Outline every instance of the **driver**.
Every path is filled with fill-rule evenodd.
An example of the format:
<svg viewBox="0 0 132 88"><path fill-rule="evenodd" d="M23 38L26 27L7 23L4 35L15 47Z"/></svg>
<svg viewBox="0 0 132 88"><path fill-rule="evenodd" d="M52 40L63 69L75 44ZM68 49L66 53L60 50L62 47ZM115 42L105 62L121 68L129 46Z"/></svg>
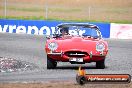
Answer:
<svg viewBox="0 0 132 88"><path fill-rule="evenodd" d="M64 27L59 31L61 32L63 37L66 35L69 35L69 28L68 27Z"/></svg>

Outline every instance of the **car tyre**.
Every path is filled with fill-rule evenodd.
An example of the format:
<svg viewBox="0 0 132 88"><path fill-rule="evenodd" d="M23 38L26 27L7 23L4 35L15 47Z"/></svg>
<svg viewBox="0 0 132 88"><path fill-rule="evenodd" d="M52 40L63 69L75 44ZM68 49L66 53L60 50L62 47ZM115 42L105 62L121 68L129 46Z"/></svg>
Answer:
<svg viewBox="0 0 132 88"><path fill-rule="evenodd" d="M96 68L99 69L104 69L105 67L105 59L102 60L97 62L96 63Z"/></svg>
<svg viewBox="0 0 132 88"><path fill-rule="evenodd" d="M52 59L47 56L47 69L52 69L56 68L57 64L57 62L56 61Z"/></svg>

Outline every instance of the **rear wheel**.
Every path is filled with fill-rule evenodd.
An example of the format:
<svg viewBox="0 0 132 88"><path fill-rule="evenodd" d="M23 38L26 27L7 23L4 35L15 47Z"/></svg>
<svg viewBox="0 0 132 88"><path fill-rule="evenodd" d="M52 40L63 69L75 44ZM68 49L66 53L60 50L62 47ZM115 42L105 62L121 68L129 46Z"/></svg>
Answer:
<svg viewBox="0 0 132 88"><path fill-rule="evenodd" d="M47 69L52 69L56 68L57 64L57 62L56 61L52 59L47 56Z"/></svg>
<svg viewBox="0 0 132 88"><path fill-rule="evenodd" d="M104 69L105 67L105 59L102 60L97 62L96 63L96 68L100 69Z"/></svg>

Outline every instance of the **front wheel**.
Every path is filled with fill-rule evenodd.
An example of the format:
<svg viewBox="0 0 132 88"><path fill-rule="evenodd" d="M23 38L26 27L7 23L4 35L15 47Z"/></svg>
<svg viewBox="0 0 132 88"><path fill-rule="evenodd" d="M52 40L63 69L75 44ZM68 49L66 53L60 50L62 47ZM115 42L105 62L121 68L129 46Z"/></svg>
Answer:
<svg viewBox="0 0 132 88"><path fill-rule="evenodd" d="M102 60L97 62L96 63L96 68L100 69L104 69L105 67L105 59Z"/></svg>
<svg viewBox="0 0 132 88"><path fill-rule="evenodd" d="M57 64L57 62L56 61L52 59L47 56L47 69L52 69L56 68Z"/></svg>

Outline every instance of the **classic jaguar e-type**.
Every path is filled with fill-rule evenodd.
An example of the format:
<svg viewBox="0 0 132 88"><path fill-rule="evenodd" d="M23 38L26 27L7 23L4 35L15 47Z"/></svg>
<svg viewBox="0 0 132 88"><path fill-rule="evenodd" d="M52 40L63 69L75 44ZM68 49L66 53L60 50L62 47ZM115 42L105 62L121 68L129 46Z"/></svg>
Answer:
<svg viewBox="0 0 132 88"><path fill-rule="evenodd" d="M57 64L57 62L69 62L72 64L83 64L92 62L96 62L96 67L100 69L104 69L105 67L105 59L108 52L108 46L107 42L103 40L99 27L95 25L86 23L62 23L58 25L57 24L55 31L55 33L51 36L47 36L47 40L46 42L45 49L47 56L47 69L52 69L56 68Z"/></svg>

